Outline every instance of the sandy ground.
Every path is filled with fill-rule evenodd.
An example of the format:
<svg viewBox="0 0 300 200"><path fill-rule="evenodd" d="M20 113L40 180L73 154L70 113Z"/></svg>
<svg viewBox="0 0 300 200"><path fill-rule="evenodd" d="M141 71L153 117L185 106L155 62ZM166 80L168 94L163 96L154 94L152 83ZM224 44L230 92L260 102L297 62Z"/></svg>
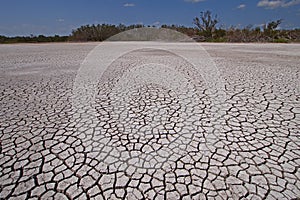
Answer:
<svg viewBox="0 0 300 200"><path fill-rule="evenodd" d="M0 199L35 199L39 198L72 199L180 199L240 199L244 196L248 199L287 199L300 198L300 63L300 44L224 44L202 43L198 50L192 45L168 43L115 43L93 49L100 43L40 44L28 44L0 45ZM86 72L85 64L93 63L103 67L106 61L112 61L101 73L93 68ZM109 58L116 50L120 56L116 58ZM124 51L128 46L138 48L132 51ZM90 91L96 92L89 96ZM98 62L88 62L92 59Z"/></svg>

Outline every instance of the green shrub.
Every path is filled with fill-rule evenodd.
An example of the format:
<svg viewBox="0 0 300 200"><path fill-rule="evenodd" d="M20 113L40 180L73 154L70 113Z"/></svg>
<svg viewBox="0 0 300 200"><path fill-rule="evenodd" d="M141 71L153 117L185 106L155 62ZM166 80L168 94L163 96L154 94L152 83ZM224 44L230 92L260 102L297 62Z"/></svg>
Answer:
<svg viewBox="0 0 300 200"><path fill-rule="evenodd" d="M289 43L289 40L282 38L277 38L279 39L274 39L273 42L276 43Z"/></svg>

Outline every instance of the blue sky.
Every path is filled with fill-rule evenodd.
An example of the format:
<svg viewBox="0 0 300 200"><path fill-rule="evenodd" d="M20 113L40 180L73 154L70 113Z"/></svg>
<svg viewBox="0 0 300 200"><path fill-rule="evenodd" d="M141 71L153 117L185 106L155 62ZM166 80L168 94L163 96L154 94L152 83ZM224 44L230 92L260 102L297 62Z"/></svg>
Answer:
<svg viewBox="0 0 300 200"><path fill-rule="evenodd" d="M69 35L72 30L82 25L89 24L107 23L116 24L122 23L127 24L141 23L148 25L175 24L189 26L193 26L193 17L198 16L201 11L210 10L219 16L221 26L228 27L231 25L242 27L249 25L260 25L271 20L283 19L284 21L280 28L300 28L300 0L50 0L1 0L0 9L0 35L12 36L19 35L28 35L32 34L37 35L41 34L48 35L52 35L56 34L63 35Z"/></svg>

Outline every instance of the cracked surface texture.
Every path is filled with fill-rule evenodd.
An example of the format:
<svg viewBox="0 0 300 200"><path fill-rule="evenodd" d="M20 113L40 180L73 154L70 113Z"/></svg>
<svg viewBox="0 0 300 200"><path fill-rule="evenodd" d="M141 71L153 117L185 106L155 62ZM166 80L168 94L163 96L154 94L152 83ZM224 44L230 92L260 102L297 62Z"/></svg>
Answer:
<svg viewBox="0 0 300 200"><path fill-rule="evenodd" d="M212 121L212 113L216 105L212 106L211 98L215 95L209 92L207 84L188 62L182 58L159 49L145 49L125 54L111 64L99 80L95 101L91 103L97 113L92 117L80 112L72 106L73 86L80 64L97 43L78 44L0 45L0 199L174 199L291 199L300 198L300 45L294 44L202 44L215 63L224 81L225 96L224 105L219 105L218 109L222 109L222 115L217 124ZM161 63L163 65L147 64L147 60Z"/></svg>

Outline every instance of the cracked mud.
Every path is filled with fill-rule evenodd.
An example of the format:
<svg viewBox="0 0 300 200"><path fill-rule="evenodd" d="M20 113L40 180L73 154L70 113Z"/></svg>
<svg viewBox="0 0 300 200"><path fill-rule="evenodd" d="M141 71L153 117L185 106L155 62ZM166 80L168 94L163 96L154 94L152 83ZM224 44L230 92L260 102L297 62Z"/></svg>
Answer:
<svg viewBox="0 0 300 200"><path fill-rule="evenodd" d="M95 101L89 103L96 110L92 116L85 112L85 108L78 110L72 104L74 82L81 63L96 44L0 45L0 199L175 199L292 199L300 197L300 80L300 44L202 44L213 59L224 81L224 89L225 95L221 106L212 103L212 98L219 94L210 91L206 81L199 76L191 64L182 58L158 49L145 49L124 54L110 65L98 82ZM213 114L217 108L222 115L215 123ZM157 62L163 65L152 64Z"/></svg>

